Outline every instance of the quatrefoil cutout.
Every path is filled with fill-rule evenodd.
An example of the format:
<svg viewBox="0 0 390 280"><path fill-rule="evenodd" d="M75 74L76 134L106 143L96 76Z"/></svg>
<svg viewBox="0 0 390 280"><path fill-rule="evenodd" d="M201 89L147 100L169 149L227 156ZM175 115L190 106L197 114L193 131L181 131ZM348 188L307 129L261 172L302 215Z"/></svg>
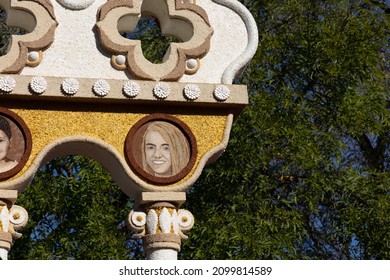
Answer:
<svg viewBox="0 0 390 280"><path fill-rule="evenodd" d="M40 52L50 46L54 40L54 36L55 30L58 24L54 14L54 9L50 0L28 0L22 1L12 0L8 1L4 0L0 0L0 5L7 13L7 24L11 26L21 27L29 32L27 34L19 35L13 35L8 53L0 58L0 73L9 73L14 74L18 73L27 65L29 65L28 57L28 53L32 51Z"/></svg>
<svg viewBox="0 0 390 280"><path fill-rule="evenodd" d="M100 42L104 49L115 56L125 55L127 63L126 68L134 77L139 79L161 81L159 80L172 81L177 81L185 73L186 67L186 60L192 58L198 59L203 57L208 53L210 46L210 41L213 31L208 20L207 13L199 6L188 1L176 0L130 0L126 1L120 0L110 0L100 8L99 19L96 25ZM136 27L141 15L155 17L158 21L163 33L172 35L180 39L183 42L175 43L171 43L161 64L155 64L146 59L143 54L140 40L133 40L122 37L119 32L132 32Z"/></svg>

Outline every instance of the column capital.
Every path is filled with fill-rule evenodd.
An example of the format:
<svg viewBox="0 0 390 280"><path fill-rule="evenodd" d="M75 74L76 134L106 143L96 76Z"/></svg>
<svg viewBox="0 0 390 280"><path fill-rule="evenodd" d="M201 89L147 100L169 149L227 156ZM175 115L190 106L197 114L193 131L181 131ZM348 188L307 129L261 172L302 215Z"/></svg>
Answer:
<svg viewBox="0 0 390 280"><path fill-rule="evenodd" d="M0 190L0 258L4 260L8 259L8 253L14 241L23 235L15 231L22 229L27 223L28 219L28 215L27 211L23 208L14 204L16 200L17 196L17 191L9 190Z"/></svg>
<svg viewBox="0 0 390 280"><path fill-rule="evenodd" d="M151 201L139 207L139 210L132 210L128 217L127 221L130 228L135 234L136 237L144 239L143 240L144 249L148 259L177 259L177 254L180 250L182 240L188 239L188 237L185 233L193 227L194 223L194 217L189 211L182 209L178 209L177 204L172 202L160 201L151 202Z"/></svg>

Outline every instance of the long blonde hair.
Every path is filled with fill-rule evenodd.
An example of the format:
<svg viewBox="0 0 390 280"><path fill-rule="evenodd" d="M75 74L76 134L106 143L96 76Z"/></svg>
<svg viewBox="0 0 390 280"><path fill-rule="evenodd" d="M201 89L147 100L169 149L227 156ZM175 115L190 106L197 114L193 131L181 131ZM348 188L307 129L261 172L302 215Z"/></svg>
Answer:
<svg viewBox="0 0 390 280"><path fill-rule="evenodd" d="M9 143L13 142L12 141L12 137L11 128L7 119L1 116L0 117L0 131L3 131L6 136L8 139ZM4 158L0 159L1 160L6 162L13 161L7 157L8 155L8 150L7 153ZM9 147L8 148L9 150Z"/></svg>
<svg viewBox="0 0 390 280"><path fill-rule="evenodd" d="M12 139L12 135L10 126L8 121L4 117L0 116L0 130L2 130L8 138L10 140Z"/></svg>
<svg viewBox="0 0 390 280"><path fill-rule="evenodd" d="M168 144L170 148L171 158L171 167L170 174L164 174L169 176L173 176L179 173L188 163L190 159L190 148L189 143L187 139L181 131L177 127L172 124L168 122L158 121L154 121L149 124L143 136L141 149L142 151L142 165L144 170L150 174L154 175L154 172L148 164L147 164L145 152L145 137L147 133L151 131L155 131L159 133Z"/></svg>

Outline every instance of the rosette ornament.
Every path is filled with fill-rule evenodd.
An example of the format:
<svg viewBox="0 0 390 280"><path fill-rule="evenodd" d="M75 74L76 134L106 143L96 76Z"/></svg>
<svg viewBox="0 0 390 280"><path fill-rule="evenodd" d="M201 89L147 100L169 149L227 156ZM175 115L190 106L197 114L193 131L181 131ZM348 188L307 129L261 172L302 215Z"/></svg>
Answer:
<svg viewBox="0 0 390 280"><path fill-rule="evenodd" d="M34 52L39 53L50 46L54 40L54 36L55 30L58 24L55 17L52 3L48 0L27 0L23 1L11 0L0 0L0 5L7 13L7 24L10 26L14 26L19 27L27 31L28 33L21 35L12 35L11 42L7 54L0 57L0 73L18 74L26 65L34 67L39 64L40 60L34 61L34 64L30 60L29 53Z"/></svg>
<svg viewBox="0 0 390 280"><path fill-rule="evenodd" d="M103 5L100 10L99 16L99 20L96 24L101 45L114 56L122 55L126 56L127 65L126 68L135 78L158 81L162 80L171 81L176 81L186 72L186 61L189 59L196 59L201 58L206 55L209 50L210 44L210 39L213 33L213 30L210 25L207 14L200 6L186 1L176 0L130 0L126 1L118 0L112 0ZM141 16L153 17L157 19L161 28L162 34L168 34L177 37L181 42L175 43L171 43L164 57L163 62L159 64L155 64L146 59L142 52L140 40L134 40L125 38L120 35L120 32L133 32L135 29Z"/></svg>

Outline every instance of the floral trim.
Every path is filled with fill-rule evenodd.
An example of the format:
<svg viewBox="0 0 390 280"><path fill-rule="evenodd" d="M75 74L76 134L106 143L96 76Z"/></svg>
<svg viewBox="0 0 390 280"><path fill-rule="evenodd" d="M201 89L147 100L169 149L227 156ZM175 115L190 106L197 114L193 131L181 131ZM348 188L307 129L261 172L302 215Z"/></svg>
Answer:
<svg viewBox="0 0 390 280"><path fill-rule="evenodd" d="M98 96L102 97L107 95L110 91L110 87L109 83L106 80L100 79L94 83L93 88L94 93Z"/></svg>
<svg viewBox="0 0 390 280"><path fill-rule="evenodd" d="M48 85L46 80L42 77L38 76L39 77L33 77L29 85L31 90L35 93L37 94L41 94L47 90L47 85Z"/></svg>
<svg viewBox="0 0 390 280"><path fill-rule="evenodd" d="M169 95L171 92L171 90L169 84L162 82L158 82L160 83L157 83L153 90L153 93L156 98L161 99L166 99Z"/></svg>
<svg viewBox="0 0 390 280"><path fill-rule="evenodd" d="M197 85L193 84L187 84L184 89L184 95L186 99L191 100L195 100L199 98L200 96L201 91L199 87Z"/></svg>
<svg viewBox="0 0 390 280"><path fill-rule="evenodd" d="M79 83L76 79L72 78L68 78L64 80L61 86L62 86L62 90L63 90L65 94L70 95L75 95L79 89Z"/></svg>
<svg viewBox="0 0 390 280"><path fill-rule="evenodd" d="M123 91L126 96L129 97L133 98L137 96L140 92L140 88L139 84L133 81L127 81L123 87Z"/></svg>
<svg viewBox="0 0 390 280"><path fill-rule="evenodd" d="M0 89L2 92L9 93L13 91L16 85L16 82L14 78L10 76L4 76L0 77Z"/></svg>
<svg viewBox="0 0 390 280"><path fill-rule="evenodd" d="M226 101L230 96L230 89L225 85L218 85L214 91L214 96L216 100L221 101Z"/></svg>

